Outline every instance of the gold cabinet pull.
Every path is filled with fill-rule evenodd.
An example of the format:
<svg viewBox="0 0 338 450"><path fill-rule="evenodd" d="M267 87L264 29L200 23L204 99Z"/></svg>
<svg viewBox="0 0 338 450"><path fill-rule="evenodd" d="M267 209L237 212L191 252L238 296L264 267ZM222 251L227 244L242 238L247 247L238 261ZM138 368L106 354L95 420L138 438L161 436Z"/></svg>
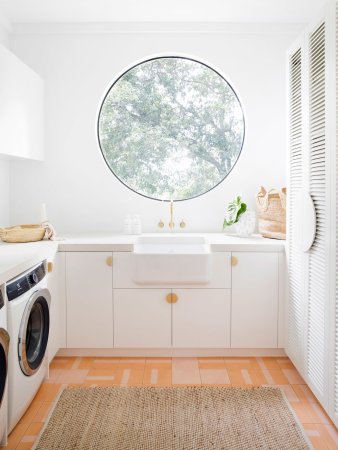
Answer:
<svg viewBox="0 0 338 450"><path fill-rule="evenodd" d="M51 273L53 270L53 262L48 262L47 265L47 269L48 273Z"/></svg>
<svg viewBox="0 0 338 450"><path fill-rule="evenodd" d="M112 265L112 256L110 256L106 258L106 264L111 267Z"/></svg>
<svg viewBox="0 0 338 450"><path fill-rule="evenodd" d="M171 303L173 303L173 304L177 302L178 301L178 297L177 294L173 293L171 295Z"/></svg>
<svg viewBox="0 0 338 450"><path fill-rule="evenodd" d="M235 256L231 256L231 266L236 266L238 263L238 258Z"/></svg>
<svg viewBox="0 0 338 450"><path fill-rule="evenodd" d="M178 297L177 294L173 293L169 293L171 294L167 294L166 299L166 300L169 304L173 304L177 302L178 301Z"/></svg>

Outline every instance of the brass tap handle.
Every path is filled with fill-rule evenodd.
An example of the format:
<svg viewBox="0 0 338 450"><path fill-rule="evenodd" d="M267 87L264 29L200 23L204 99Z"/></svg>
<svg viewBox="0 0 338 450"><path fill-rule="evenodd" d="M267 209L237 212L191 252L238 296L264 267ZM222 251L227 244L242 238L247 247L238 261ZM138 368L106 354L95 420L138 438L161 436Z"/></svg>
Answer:
<svg viewBox="0 0 338 450"><path fill-rule="evenodd" d="M159 228L163 228L165 224L164 223L162 219L160 219L159 223L158 221L158 226Z"/></svg>
<svg viewBox="0 0 338 450"><path fill-rule="evenodd" d="M185 228L186 226L186 222L182 219L180 223L180 228Z"/></svg>

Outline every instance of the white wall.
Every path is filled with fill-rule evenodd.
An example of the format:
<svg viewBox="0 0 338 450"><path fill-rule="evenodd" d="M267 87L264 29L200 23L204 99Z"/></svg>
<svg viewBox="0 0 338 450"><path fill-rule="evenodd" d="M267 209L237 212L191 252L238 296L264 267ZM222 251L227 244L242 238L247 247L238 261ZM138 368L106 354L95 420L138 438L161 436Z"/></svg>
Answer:
<svg viewBox="0 0 338 450"><path fill-rule="evenodd" d="M286 113L285 52L297 34L295 30L267 27L251 27L249 32L241 30L206 32L152 32L78 33L61 34L57 32L18 33L11 39L11 49L46 80L46 159L44 163L14 162L11 174L11 223L30 223L39 220L39 206L44 201L47 205L49 218L59 232L121 232L124 216L128 213L140 213L145 231L156 231L159 218L168 223L169 205L141 197L123 186L111 173L102 158L96 138L96 116L103 95L112 78L131 62L159 53L182 53L202 59L219 68L228 78L238 92L245 110L246 126L246 140L239 162L225 181L218 187L202 197L176 204L177 223L183 217L188 225L186 231L220 231L227 202L240 192L250 207L254 207L254 197L260 186L279 188L286 184L285 165L285 117Z"/></svg>
<svg viewBox="0 0 338 450"><path fill-rule="evenodd" d="M9 211L9 191L10 187L9 183L10 165L9 161L4 160L0 160L0 227L7 226L10 224ZM9 37L10 26L8 21L0 14L0 44L6 46L8 45Z"/></svg>
<svg viewBox="0 0 338 450"><path fill-rule="evenodd" d="M9 37L12 30L12 25L11 23L6 16L3 15L1 11L0 12L0 43L5 46L8 46L9 41Z"/></svg>
<svg viewBox="0 0 338 450"><path fill-rule="evenodd" d="M10 170L9 161L0 160L0 227L8 226L10 222L9 217L9 176Z"/></svg>

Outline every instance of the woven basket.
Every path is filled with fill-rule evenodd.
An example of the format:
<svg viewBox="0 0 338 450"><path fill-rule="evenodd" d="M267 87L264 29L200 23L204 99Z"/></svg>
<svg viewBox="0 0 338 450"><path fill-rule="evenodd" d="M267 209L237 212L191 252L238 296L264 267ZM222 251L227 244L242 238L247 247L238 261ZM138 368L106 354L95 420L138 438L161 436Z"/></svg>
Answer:
<svg viewBox="0 0 338 450"><path fill-rule="evenodd" d="M39 241L43 239L45 235L45 228L40 225L21 225L5 228L0 228L0 237L2 241L12 243L19 243L32 242Z"/></svg>
<svg viewBox="0 0 338 450"><path fill-rule="evenodd" d="M273 189L267 192L263 186L262 186L256 197L256 201L258 213L258 230L263 237L286 240L286 188L284 188L280 191Z"/></svg>

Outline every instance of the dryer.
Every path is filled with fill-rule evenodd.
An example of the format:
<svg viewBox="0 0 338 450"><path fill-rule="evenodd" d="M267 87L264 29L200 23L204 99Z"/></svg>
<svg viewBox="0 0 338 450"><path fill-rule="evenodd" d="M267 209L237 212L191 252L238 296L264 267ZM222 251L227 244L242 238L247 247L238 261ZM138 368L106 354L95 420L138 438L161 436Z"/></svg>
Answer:
<svg viewBox="0 0 338 450"><path fill-rule="evenodd" d="M8 377L8 363L9 341L9 335L7 329L7 317L6 304L4 296L4 287L1 287L0 290L0 445L2 446L6 445L7 441L7 413Z"/></svg>
<svg viewBox="0 0 338 450"><path fill-rule="evenodd" d="M6 291L8 302L7 308L8 330L10 337L9 366L8 418L8 430L11 431L25 412L31 402L48 372L48 364L46 354L49 333L51 296L47 288L46 268L47 262L43 261L6 283Z"/></svg>

